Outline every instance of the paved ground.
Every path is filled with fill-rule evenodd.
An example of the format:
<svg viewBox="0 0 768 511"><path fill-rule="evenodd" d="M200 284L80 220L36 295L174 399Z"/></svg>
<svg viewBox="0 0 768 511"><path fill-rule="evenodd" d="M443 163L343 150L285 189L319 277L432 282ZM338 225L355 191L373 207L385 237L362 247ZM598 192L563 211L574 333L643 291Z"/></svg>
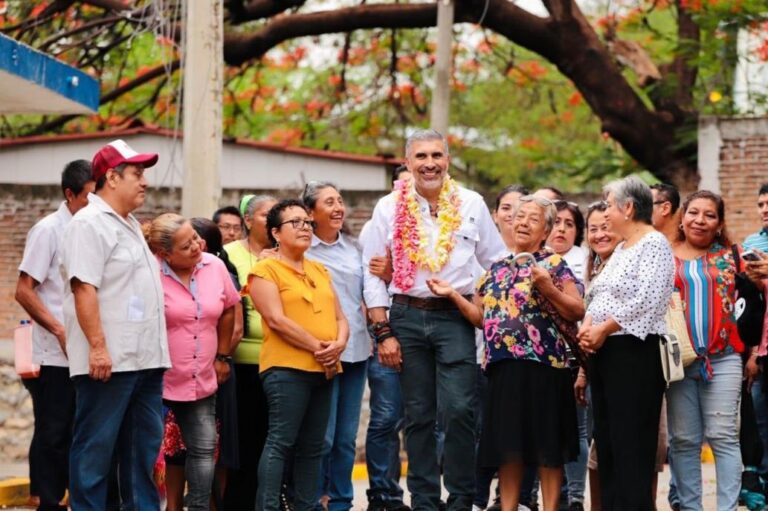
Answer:
<svg viewBox="0 0 768 511"><path fill-rule="evenodd" d="M715 488L715 473L714 464L708 463L702 465L704 487L703 498L705 511L716 511ZM26 476L28 472L26 463L17 463L15 464L0 464L0 480L11 477ZM668 470L660 474L659 483L659 490L657 502L657 510L662 511L670 510L666 500L668 488L669 475ZM363 480L356 480L354 486L355 490L354 511L365 511L367 504L365 494L367 487L367 481ZM17 508L5 508L14 510L29 509L27 508L15 507ZM587 502L589 502L589 496L587 496Z"/></svg>

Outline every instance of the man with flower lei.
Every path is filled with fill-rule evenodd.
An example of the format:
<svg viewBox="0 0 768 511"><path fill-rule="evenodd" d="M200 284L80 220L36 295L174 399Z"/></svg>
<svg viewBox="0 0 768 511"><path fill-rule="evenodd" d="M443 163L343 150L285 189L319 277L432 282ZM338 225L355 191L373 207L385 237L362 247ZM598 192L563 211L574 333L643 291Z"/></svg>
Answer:
<svg viewBox="0 0 768 511"><path fill-rule="evenodd" d="M476 380L474 328L463 317L451 300L434 296L426 285L429 278L439 278L448 282L463 295L472 295L474 287L473 269L476 259L484 268L505 255L506 251L483 198L478 194L459 186L447 174L450 160L447 143L441 134L433 130L417 130L406 141L406 166L413 176L412 180L398 182L393 192L380 200L375 208L363 249L364 268L371 258L392 250L393 279L389 285L370 273L366 273L364 294L381 363L399 370L406 417L406 448L409 455L408 484L414 510L437 510L441 493L440 478L434 432L439 403L445 426L444 475L449 510L470 510L474 491L475 446L474 401Z"/></svg>

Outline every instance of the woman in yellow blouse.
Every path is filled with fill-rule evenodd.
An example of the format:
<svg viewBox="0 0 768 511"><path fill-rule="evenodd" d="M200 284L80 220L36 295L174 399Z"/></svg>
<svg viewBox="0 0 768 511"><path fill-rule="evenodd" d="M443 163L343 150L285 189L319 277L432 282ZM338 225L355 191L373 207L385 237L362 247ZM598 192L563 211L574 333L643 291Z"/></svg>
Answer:
<svg viewBox="0 0 768 511"><path fill-rule="evenodd" d="M289 455L294 457L295 511L314 509L324 440L330 410L332 385L328 382L340 369L340 357L346 346L349 333L348 325L332 286L330 275L323 265L304 258L305 251L310 247L313 224L303 203L296 200L284 200L275 205L267 214L267 231L277 250L276 257L262 260L254 266L247 291L262 319L264 338L259 364L263 386L267 397L269 413L269 425L266 443L260 460L256 508L265 511L277 511L284 465Z"/></svg>

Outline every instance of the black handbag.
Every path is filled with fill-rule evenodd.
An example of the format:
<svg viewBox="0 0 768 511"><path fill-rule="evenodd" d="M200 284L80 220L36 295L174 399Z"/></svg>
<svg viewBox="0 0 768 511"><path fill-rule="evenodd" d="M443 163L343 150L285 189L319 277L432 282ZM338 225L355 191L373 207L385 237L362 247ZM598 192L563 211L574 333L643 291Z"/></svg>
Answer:
<svg viewBox="0 0 768 511"><path fill-rule="evenodd" d="M763 293L741 270L741 259L736 245L732 245L732 251L736 273L735 278L735 293L734 314L740 339L749 347L760 345L762 339L764 318L766 309L765 297Z"/></svg>

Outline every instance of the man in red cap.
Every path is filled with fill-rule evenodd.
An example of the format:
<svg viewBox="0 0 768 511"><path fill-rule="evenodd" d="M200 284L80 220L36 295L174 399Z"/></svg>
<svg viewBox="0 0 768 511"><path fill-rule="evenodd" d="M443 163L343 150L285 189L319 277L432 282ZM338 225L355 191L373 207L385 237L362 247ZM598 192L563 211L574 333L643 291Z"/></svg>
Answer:
<svg viewBox="0 0 768 511"><path fill-rule="evenodd" d="M144 170L157 162L157 154L138 154L122 140L116 140L101 148L93 158L92 171L97 193L89 195L89 204L67 225L62 246L61 270L65 281L64 314L69 362L76 395L76 409L70 459L70 500L73 510L100 510L106 507L108 475L114 451L119 465L120 491L125 509L159 510L159 500L152 473L162 438L162 381L164 369L170 367L163 306L163 293L157 261L144 240L139 223L131 213L144 203L147 185Z"/></svg>

